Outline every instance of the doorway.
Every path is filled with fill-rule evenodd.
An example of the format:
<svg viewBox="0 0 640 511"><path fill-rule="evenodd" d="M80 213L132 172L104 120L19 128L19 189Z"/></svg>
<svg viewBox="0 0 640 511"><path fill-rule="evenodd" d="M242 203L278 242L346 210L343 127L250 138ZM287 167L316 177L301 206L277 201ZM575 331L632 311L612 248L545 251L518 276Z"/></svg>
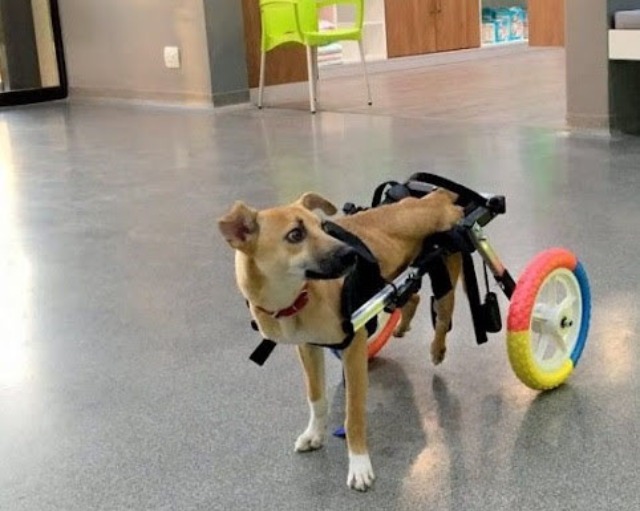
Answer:
<svg viewBox="0 0 640 511"><path fill-rule="evenodd" d="M0 5L0 106L23 104L65 98L67 94L67 85L57 0L1 0Z"/></svg>

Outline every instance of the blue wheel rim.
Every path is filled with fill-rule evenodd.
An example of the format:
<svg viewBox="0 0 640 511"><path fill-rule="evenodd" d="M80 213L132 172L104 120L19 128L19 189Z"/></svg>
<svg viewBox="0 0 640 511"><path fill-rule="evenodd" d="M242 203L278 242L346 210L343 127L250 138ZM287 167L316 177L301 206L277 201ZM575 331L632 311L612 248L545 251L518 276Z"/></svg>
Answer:
<svg viewBox="0 0 640 511"><path fill-rule="evenodd" d="M591 296L589 283L586 271L579 260L573 272L579 284L582 302L582 312L580 329L576 343L570 357L575 368L583 352L588 334L590 321L591 309Z"/></svg>

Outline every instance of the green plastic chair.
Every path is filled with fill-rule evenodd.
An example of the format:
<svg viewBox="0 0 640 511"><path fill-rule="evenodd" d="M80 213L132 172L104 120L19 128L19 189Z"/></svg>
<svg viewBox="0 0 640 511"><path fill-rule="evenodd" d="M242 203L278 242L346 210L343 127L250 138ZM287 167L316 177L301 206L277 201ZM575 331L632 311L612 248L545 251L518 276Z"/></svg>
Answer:
<svg viewBox="0 0 640 511"><path fill-rule="evenodd" d="M363 65L364 75L367 91L368 105L372 104L371 95L362 42L362 34L364 11L363 0L260 0L261 24L262 31L261 42L261 53L258 107L262 109L264 90L266 53L276 47L286 43L297 43L302 44L306 47L310 105L311 114L316 112L318 71L317 48L332 43L349 40L358 42L361 61ZM318 20L318 9L336 4L352 4L355 8L355 22L353 26L320 31Z"/></svg>

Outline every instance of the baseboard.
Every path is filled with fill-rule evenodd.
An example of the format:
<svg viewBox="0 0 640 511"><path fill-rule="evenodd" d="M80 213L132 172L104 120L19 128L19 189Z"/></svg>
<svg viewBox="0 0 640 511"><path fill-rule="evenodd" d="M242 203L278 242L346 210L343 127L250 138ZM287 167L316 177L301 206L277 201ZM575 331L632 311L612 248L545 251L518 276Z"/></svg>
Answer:
<svg viewBox="0 0 640 511"><path fill-rule="evenodd" d="M277 104L295 99L308 100L308 86L306 81L304 82L298 82L282 84L265 87L264 98L264 105L268 107L271 104ZM250 102L257 105L258 99L258 88L253 88L250 92Z"/></svg>
<svg viewBox="0 0 640 511"><path fill-rule="evenodd" d="M250 91L247 89L237 91L213 94L213 103L216 108L221 107L246 103L250 101Z"/></svg>
<svg viewBox="0 0 640 511"><path fill-rule="evenodd" d="M113 100L163 104L185 106L202 106L200 107L212 106L212 98L211 94L174 92L138 91L120 89L77 87L69 87L69 99L90 99Z"/></svg>
<svg viewBox="0 0 640 511"><path fill-rule="evenodd" d="M610 127L610 116L606 115L592 115L574 114L568 113L566 117L567 124L570 129L604 131L609 131Z"/></svg>

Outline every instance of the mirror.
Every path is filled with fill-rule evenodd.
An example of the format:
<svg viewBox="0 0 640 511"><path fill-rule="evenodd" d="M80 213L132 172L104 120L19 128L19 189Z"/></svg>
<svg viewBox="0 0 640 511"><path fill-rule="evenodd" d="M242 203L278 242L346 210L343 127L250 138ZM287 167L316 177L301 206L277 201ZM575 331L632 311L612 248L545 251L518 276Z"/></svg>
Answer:
<svg viewBox="0 0 640 511"><path fill-rule="evenodd" d="M0 0L0 104L12 104L1 100L6 95L17 92L65 89L62 97L67 94L64 82L64 67L62 63L60 30L55 0ZM21 95L16 96L17 102L26 102L42 100L48 98L35 95Z"/></svg>

